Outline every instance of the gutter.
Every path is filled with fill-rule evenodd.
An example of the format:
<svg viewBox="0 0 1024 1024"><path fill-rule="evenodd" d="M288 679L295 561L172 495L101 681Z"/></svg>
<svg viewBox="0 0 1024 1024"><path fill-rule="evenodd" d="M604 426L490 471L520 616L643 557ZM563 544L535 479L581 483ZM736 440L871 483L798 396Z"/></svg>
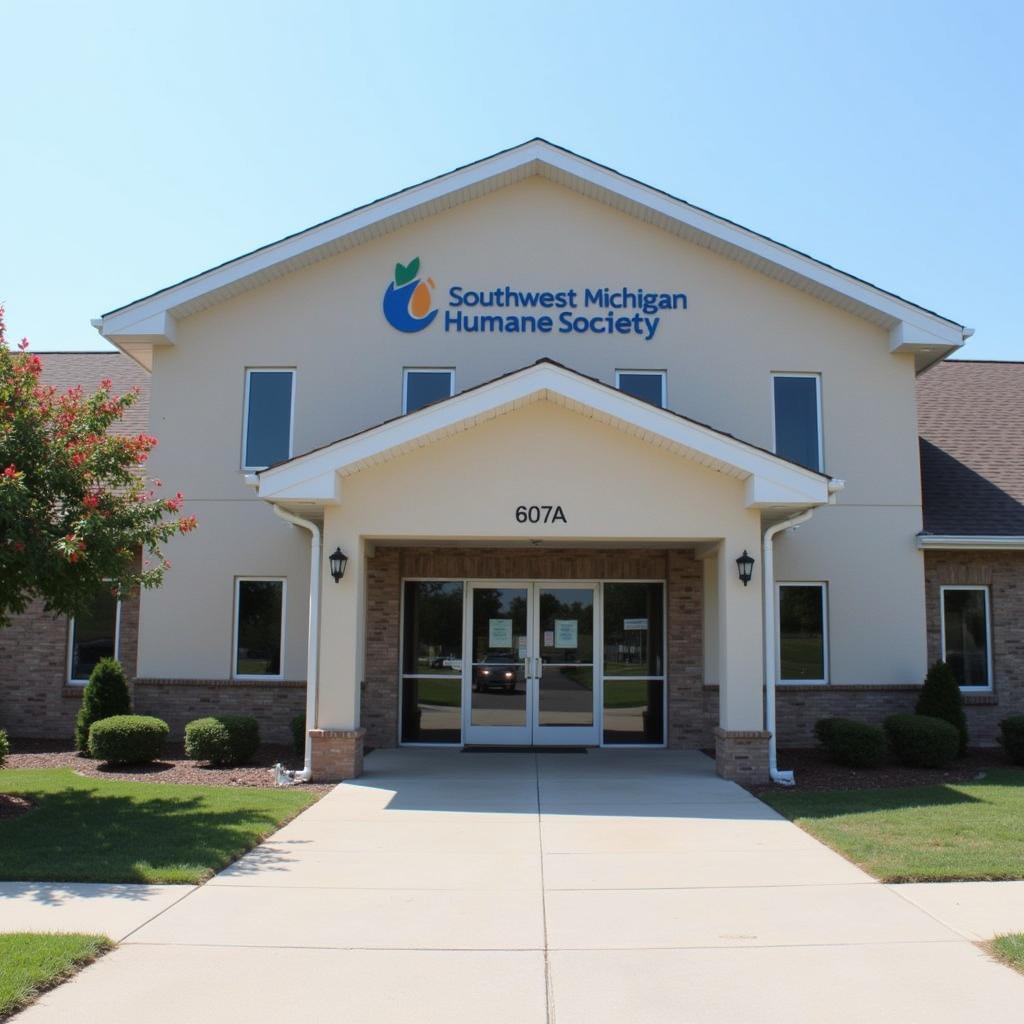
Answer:
<svg viewBox="0 0 1024 1024"><path fill-rule="evenodd" d="M777 762L776 713L776 614L774 560L774 540L777 535L797 527L810 520L814 511L813 507L766 529L763 539L762 561L763 611L763 664L765 693L764 702L764 728L769 734L769 775L772 782L785 786L795 786L795 779L793 771L780 771ZM844 480L834 479L828 483L829 504L835 504L835 497L844 487Z"/></svg>
<svg viewBox="0 0 1024 1024"><path fill-rule="evenodd" d="M312 772L312 743L310 731L316 724L318 696L318 663L320 575L321 547L321 531L318 524L292 514L277 505L272 505L274 512L285 521L310 531L311 537L309 615L307 653L306 735L304 750L304 768L300 771L287 771L279 763L276 767L278 785L310 782Z"/></svg>
<svg viewBox="0 0 1024 1024"><path fill-rule="evenodd" d="M982 550L1024 550L1024 535L980 535L976 536L966 535L942 535L920 534L916 537L918 549L959 550L977 549Z"/></svg>

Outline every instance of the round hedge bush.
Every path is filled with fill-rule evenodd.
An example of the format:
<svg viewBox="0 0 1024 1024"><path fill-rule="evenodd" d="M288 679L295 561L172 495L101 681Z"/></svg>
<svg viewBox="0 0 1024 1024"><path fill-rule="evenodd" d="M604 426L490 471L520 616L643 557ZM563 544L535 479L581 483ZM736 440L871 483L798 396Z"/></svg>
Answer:
<svg viewBox="0 0 1024 1024"><path fill-rule="evenodd" d="M825 749L830 760L837 764L855 768L878 768L884 763L888 750L887 740L882 728L858 721L839 717L820 719L815 726L815 734Z"/></svg>
<svg viewBox="0 0 1024 1024"><path fill-rule="evenodd" d="M166 722L155 717L136 715L116 715L93 723L89 729L88 748L92 757L111 764L139 764L152 762L160 756L169 734L169 728Z"/></svg>
<svg viewBox="0 0 1024 1024"><path fill-rule="evenodd" d="M884 725L891 749L901 763L910 767L939 768L948 764L958 756L960 748L960 733L956 727L944 720L927 716L910 714L895 714L886 719Z"/></svg>
<svg viewBox="0 0 1024 1024"><path fill-rule="evenodd" d="M252 758L260 744L259 728L256 719L250 716L221 715L194 720L185 726L185 755L192 760L203 761L215 766L234 766L246 763Z"/></svg>
<svg viewBox="0 0 1024 1024"><path fill-rule="evenodd" d="M1013 715L1000 722L1002 745L1013 764L1024 765L1024 715Z"/></svg>

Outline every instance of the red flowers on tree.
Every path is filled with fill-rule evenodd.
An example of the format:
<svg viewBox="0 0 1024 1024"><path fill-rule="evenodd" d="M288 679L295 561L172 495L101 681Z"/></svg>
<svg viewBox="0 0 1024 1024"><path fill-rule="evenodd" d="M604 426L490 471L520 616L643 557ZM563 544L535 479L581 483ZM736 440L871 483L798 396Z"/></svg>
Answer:
<svg viewBox="0 0 1024 1024"><path fill-rule="evenodd" d="M140 470L158 441L147 433L131 436L109 432L139 396L137 390L119 396L112 393L112 382L104 379L97 394L87 396L79 386L62 393L40 383L42 359L29 353L26 339L12 352L6 344L4 317L0 306L0 468L0 529L0 626L38 597L48 611L72 615L82 612L104 588L123 594L134 588L159 586L169 565L160 548L173 536L193 531L196 517L180 515L184 500L180 491L172 498L156 498L146 483L159 487L160 481L148 481ZM150 556L143 564L140 552Z"/></svg>

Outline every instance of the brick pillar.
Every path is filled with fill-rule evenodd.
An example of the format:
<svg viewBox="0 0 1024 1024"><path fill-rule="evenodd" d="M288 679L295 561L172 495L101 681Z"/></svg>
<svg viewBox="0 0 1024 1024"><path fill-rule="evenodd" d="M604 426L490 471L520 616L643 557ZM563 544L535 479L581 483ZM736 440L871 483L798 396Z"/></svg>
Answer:
<svg viewBox="0 0 1024 1024"><path fill-rule="evenodd" d="M716 770L719 775L729 780L749 784L763 784L769 782L769 746L770 732L758 730L742 731L728 731L718 727L715 731L716 745Z"/></svg>
<svg viewBox="0 0 1024 1024"><path fill-rule="evenodd" d="M312 742L312 782L339 782L346 779L355 778L362 774L363 753L363 738L366 730L360 728L352 730L334 730L314 729L309 731Z"/></svg>

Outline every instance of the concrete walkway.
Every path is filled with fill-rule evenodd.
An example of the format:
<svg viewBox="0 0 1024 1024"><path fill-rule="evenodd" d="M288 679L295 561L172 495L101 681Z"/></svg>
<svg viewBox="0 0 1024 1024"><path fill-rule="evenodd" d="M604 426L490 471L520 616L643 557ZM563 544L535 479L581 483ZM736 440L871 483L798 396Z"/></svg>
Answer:
<svg viewBox="0 0 1024 1024"><path fill-rule="evenodd" d="M736 786L716 778L711 761L696 753L596 751L589 754L469 754L432 750L374 752L362 780L339 787L251 854L132 933L120 948L22 1014L25 1024L55 1024L73 1019L129 1024L143 1012L148 1024L235 1019L257 1024L288 1019L421 1023L481 1020L493 1024L603 1024L607 1022L818 1022L999 1020L1024 1001L1024 978L987 959L966 937L911 900L875 882Z"/></svg>

